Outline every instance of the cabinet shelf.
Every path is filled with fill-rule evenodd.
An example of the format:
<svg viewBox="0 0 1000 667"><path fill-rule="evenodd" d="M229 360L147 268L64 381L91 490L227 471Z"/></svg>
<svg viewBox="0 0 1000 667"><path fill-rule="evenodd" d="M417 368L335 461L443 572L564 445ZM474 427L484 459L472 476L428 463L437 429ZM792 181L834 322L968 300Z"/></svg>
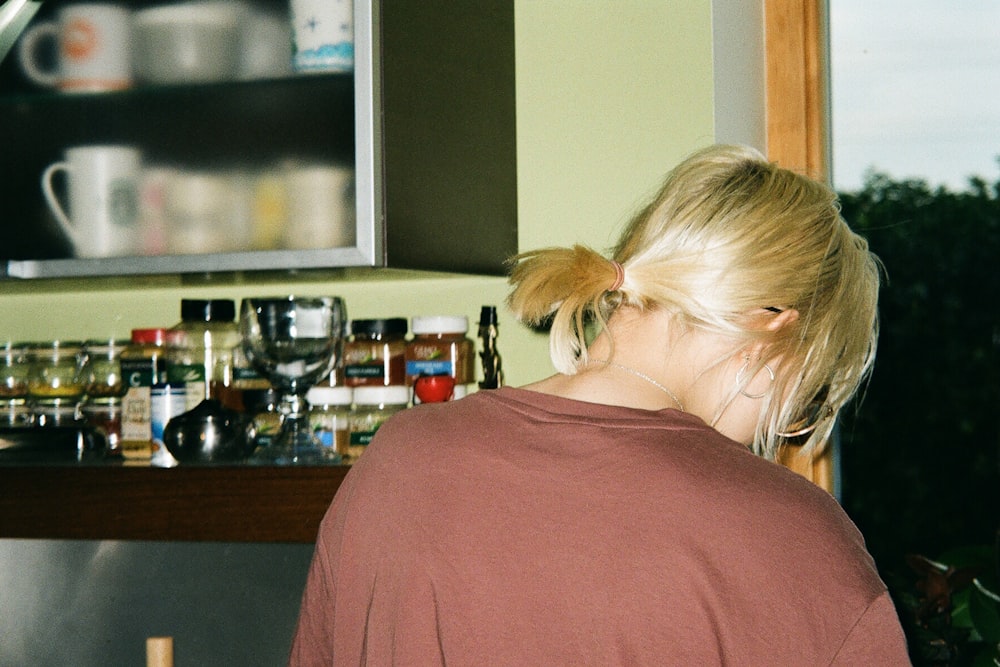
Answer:
<svg viewBox="0 0 1000 667"><path fill-rule="evenodd" d="M312 543L326 509L350 468L345 466L305 467L210 466L166 468L99 466L0 466L0 538L233 542Z"/></svg>

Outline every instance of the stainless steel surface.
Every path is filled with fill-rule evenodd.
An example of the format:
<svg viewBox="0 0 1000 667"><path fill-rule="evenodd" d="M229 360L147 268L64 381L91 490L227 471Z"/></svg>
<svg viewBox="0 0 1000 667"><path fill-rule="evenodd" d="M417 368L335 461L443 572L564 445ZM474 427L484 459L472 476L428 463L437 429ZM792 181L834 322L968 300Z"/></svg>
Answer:
<svg viewBox="0 0 1000 667"><path fill-rule="evenodd" d="M145 664L145 639L150 636L173 636L176 667L210 665L271 666L285 664L313 546L309 545L278 545L102 541L0 540L0 665L43 667L98 667Z"/></svg>
<svg viewBox="0 0 1000 667"><path fill-rule="evenodd" d="M2 61L17 39L41 5L41 0L7 0L0 5L0 61Z"/></svg>

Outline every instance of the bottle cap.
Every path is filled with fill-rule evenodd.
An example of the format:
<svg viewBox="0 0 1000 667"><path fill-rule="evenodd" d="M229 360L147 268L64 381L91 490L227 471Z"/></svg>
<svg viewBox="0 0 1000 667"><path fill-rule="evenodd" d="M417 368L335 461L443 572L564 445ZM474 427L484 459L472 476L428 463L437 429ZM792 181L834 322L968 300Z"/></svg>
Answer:
<svg viewBox="0 0 1000 667"><path fill-rule="evenodd" d="M482 306L480 314L479 323L480 326L496 326L498 322L497 317L497 310L495 306Z"/></svg>
<svg viewBox="0 0 1000 667"><path fill-rule="evenodd" d="M366 319L352 320L351 325L351 333L365 335L380 335L391 334L406 335L408 328L406 318L389 318L387 319Z"/></svg>
<svg viewBox="0 0 1000 667"><path fill-rule="evenodd" d="M234 301L225 299L202 300L190 299L181 299L181 321L214 322L234 322L236 312Z"/></svg>
<svg viewBox="0 0 1000 667"><path fill-rule="evenodd" d="M354 400L357 405L377 405L381 404L404 405L408 403L410 391L407 386L399 385L391 385L387 386L362 386L354 388Z"/></svg>
<svg viewBox="0 0 1000 667"><path fill-rule="evenodd" d="M306 397L307 402L314 407L321 405L339 405L344 406L349 405L353 402L354 392L351 387L339 386L314 386L308 390Z"/></svg>
<svg viewBox="0 0 1000 667"><path fill-rule="evenodd" d="M418 316L413 318L412 323L412 329L414 334L431 334L440 333L447 334L466 333L468 330L468 318L464 316Z"/></svg>
<svg viewBox="0 0 1000 667"><path fill-rule="evenodd" d="M165 342L167 329L163 328L147 328L143 329L133 329L131 332L131 341L136 344L144 344L163 345Z"/></svg>

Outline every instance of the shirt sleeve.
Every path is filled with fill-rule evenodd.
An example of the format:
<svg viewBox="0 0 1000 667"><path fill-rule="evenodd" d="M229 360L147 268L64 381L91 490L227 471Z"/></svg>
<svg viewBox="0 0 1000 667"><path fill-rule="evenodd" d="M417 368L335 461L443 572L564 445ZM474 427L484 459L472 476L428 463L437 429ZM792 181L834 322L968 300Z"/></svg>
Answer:
<svg viewBox="0 0 1000 667"><path fill-rule="evenodd" d="M830 664L834 666L878 665L883 667L908 666L912 664L908 655L906 641L894 606L888 592L884 592L871 603L854 626Z"/></svg>
<svg viewBox="0 0 1000 667"><path fill-rule="evenodd" d="M288 666L323 665L333 665L332 645L333 614L335 593L335 585L330 576L331 569L327 554L321 539L317 544L310 567L306 586L303 595L296 629L288 661Z"/></svg>

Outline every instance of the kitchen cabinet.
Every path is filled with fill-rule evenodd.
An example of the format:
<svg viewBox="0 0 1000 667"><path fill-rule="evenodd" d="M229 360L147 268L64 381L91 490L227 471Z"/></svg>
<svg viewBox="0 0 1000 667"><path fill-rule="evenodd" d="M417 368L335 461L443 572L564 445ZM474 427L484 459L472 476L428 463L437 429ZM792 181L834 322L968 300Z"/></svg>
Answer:
<svg viewBox="0 0 1000 667"><path fill-rule="evenodd" d="M215 83L139 84L123 91L66 94L30 83L17 63L17 45L0 64L0 229L5 241L0 252L0 277L21 278L325 269L333 267L382 267L502 274L504 260L517 251L513 4L511 0L459 3L443 0L356 0L354 73L295 75ZM147 245L125 256L79 258L45 202L40 183L41 173L71 146L120 143L141 147L144 164L254 179L286 164L345 164L354 170L354 243L341 247L284 247L281 241L262 246L249 235L224 249L178 251ZM49 20L65 2L45 2L34 21ZM233 216L246 227L252 222L252 204ZM126 6L137 11L166 1L131 0ZM285 3L261 0L258 6L288 12Z"/></svg>

